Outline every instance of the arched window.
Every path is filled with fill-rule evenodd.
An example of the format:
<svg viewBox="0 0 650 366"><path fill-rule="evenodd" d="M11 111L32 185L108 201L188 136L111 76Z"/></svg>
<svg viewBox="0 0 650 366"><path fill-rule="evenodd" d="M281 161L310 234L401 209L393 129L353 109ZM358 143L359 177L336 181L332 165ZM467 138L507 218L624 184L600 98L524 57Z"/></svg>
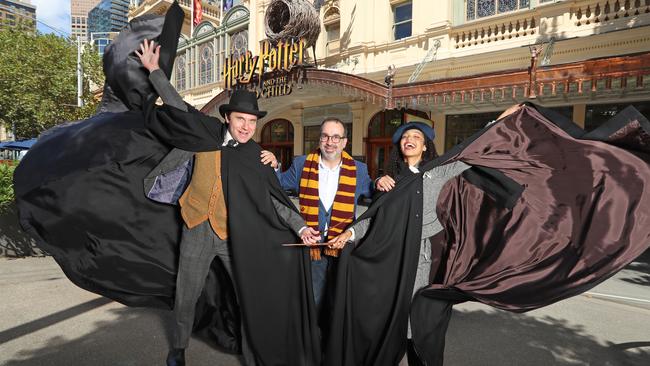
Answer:
<svg viewBox="0 0 650 366"><path fill-rule="evenodd" d="M282 170L286 170L290 166L293 156L293 149L294 131L292 123L285 119L275 119L266 124L263 128L261 135L261 145L263 149L273 152L277 159L282 165Z"/></svg>
<svg viewBox="0 0 650 366"><path fill-rule="evenodd" d="M175 75L176 85L176 89L180 91L186 89L186 60L185 55L180 55L176 60Z"/></svg>
<svg viewBox="0 0 650 366"><path fill-rule="evenodd" d="M340 51L340 16L339 9L335 7L331 7L325 14L323 19L323 23L325 27L327 36L326 41L326 45L327 55L335 54Z"/></svg>
<svg viewBox="0 0 650 366"><path fill-rule="evenodd" d="M213 82L213 68L214 56L212 44L209 43L201 47L200 56L200 62L199 83L200 85L207 84Z"/></svg>

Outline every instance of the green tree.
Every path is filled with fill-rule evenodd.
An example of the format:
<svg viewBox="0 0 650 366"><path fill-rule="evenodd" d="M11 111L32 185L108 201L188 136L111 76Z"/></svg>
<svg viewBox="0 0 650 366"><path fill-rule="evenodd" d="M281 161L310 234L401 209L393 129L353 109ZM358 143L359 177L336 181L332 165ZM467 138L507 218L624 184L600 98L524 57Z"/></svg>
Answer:
<svg viewBox="0 0 650 366"><path fill-rule="evenodd" d="M82 62L84 72L83 93L84 107L77 107L77 46L74 41L51 34L43 34L24 29L0 26L0 122L10 131L13 126L17 138L28 138L35 137L45 130L62 122L87 118L95 112L97 102L93 96L91 86L97 88L103 84L100 56L92 48L83 53Z"/></svg>
<svg viewBox="0 0 650 366"><path fill-rule="evenodd" d="M13 174L15 167L5 164L0 164L0 214L4 213L7 208L12 204L14 200L13 181Z"/></svg>

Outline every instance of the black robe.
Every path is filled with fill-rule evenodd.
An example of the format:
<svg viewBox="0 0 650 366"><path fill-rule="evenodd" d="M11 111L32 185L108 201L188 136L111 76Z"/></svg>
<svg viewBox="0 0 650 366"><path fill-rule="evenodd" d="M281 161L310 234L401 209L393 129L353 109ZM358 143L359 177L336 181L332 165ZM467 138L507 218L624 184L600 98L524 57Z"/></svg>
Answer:
<svg viewBox="0 0 650 366"><path fill-rule="evenodd" d="M272 168L260 163L261 146L251 140L234 148L221 147L225 129L217 119L200 113L188 105L189 113L170 106L151 108L147 114L148 127L162 140L178 148L191 151L204 151L221 150L222 180L228 212L228 226L235 282L240 299L239 304L253 351L260 356L260 363L264 365L308 365L320 363L320 344L311 284L311 269L308 248L282 248L281 244L300 241L275 212L271 197L288 207L297 210L281 187Z"/></svg>
<svg viewBox="0 0 650 366"><path fill-rule="evenodd" d="M179 129L171 128L174 135L186 127L207 128L218 135L204 135L202 141L182 142L187 138L168 138L158 126L146 127L143 114L138 112L104 113L85 121L58 128L40 139L17 168L15 175L15 186L21 224L26 231L36 238L41 247L51 253L69 278L78 286L128 305L170 308L173 302L181 221L178 207L154 202L144 196L143 179L171 149L163 140L181 148L208 151L219 147L221 123L194 110L188 113L177 110L167 115L168 106L157 112L162 116L172 116ZM319 363L320 352L310 284L309 255L305 249L281 247L281 243L292 243L299 240L275 212L271 197L291 208L295 208L280 186L272 169L259 163L261 147L253 141L222 150L222 167L235 281L240 298L237 305L227 275L216 260L198 308L197 323L212 333L221 346L234 351L238 350L238 307L242 312L253 350L263 365L310 365ZM161 132L163 141L153 131Z"/></svg>
<svg viewBox="0 0 650 366"><path fill-rule="evenodd" d="M520 312L532 310L586 291L617 272L648 248L650 241L650 158L647 153L650 146L650 123L638 112L626 110L597 130L587 134L571 122L551 111L527 105L514 114L486 128L435 160L420 168L424 172L438 165L460 160L473 167L446 183L439 195L436 211L443 230L432 238L432 266L429 286L411 298L420 248L422 201L422 173L404 176L392 191L379 197L359 220L369 217L373 219L366 235L356 247L347 246L340 257L331 334L326 348L325 365L396 365L406 350L407 319L410 313L414 344L423 360L434 365L438 356L428 351L427 344L433 341L432 325L437 319L429 312L428 299L445 300L452 303L474 300L505 310Z"/></svg>
<svg viewBox="0 0 650 366"><path fill-rule="evenodd" d="M175 50L184 14L175 2L163 21L156 17L135 18L120 34L104 57L104 69L107 79L102 112L88 119L56 127L43 134L18 166L13 177L20 222L24 230L33 236L41 247L51 254L69 278L80 287L131 306L144 306L170 309L173 305L181 228L183 224L178 207L155 202L145 197L143 180L174 147L196 152L221 148L223 126L219 120L203 115L191 107L189 112L153 105L156 98L144 70L133 52L144 38L158 40L165 50ZM285 248L280 244L297 242L297 238L275 211L271 197L290 207L294 207L280 186L272 169L260 163L260 147L253 141L222 152L222 173L228 214L234 282L230 279L219 260L214 261L197 307L195 328L228 350L240 350L240 319L242 315L253 352L261 365L318 365L321 355L312 294L308 251L303 248ZM161 52L161 67L169 77L173 63L173 53ZM233 282L237 287L239 304L234 295Z"/></svg>

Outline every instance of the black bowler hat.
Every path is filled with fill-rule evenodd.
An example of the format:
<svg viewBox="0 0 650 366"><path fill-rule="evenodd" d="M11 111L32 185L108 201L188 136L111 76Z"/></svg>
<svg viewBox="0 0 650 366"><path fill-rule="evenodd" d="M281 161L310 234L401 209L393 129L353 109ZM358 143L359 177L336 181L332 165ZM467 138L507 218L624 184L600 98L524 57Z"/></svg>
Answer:
<svg viewBox="0 0 650 366"><path fill-rule="evenodd" d="M259 118L263 118L267 113L266 111L260 111L258 108L257 98L255 94L246 90L235 90L232 95L228 104L224 104L219 107L220 114L225 118L226 114L233 111L255 115Z"/></svg>

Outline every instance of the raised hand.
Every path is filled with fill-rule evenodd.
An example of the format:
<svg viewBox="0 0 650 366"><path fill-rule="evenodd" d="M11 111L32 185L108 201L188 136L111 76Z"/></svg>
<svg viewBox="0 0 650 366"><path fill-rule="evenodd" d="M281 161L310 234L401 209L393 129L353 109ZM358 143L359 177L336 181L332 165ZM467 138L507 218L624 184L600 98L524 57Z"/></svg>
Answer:
<svg viewBox="0 0 650 366"><path fill-rule="evenodd" d="M153 40L149 42L145 39L140 46L141 52L135 51L136 54L140 59L143 65L150 73L158 69L159 69L160 45L155 45L155 42Z"/></svg>

